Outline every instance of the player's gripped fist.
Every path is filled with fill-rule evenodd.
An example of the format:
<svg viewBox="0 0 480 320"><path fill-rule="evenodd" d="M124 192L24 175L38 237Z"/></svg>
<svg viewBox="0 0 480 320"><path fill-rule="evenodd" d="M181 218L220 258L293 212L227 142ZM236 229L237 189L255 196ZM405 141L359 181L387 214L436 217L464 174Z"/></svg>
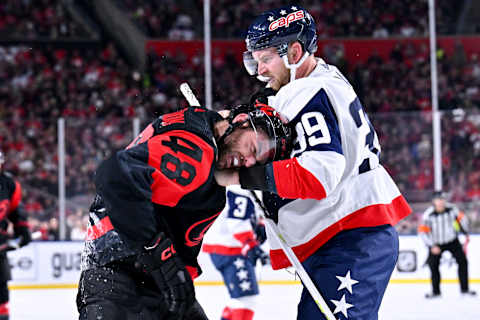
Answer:
<svg viewBox="0 0 480 320"><path fill-rule="evenodd" d="M162 232L154 239L151 246L145 247L145 251L138 256L135 266L151 276L161 291L164 295L164 299L171 319L176 319L183 320L186 312L191 306L195 300L195 294L192 280L186 269L184 264L178 255L170 239Z"/></svg>

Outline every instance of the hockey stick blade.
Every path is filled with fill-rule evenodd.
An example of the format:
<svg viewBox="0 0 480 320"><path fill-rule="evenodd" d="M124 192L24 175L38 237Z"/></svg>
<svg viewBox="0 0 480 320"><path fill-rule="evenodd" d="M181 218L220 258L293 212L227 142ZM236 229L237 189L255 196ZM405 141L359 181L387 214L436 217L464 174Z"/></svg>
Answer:
<svg viewBox="0 0 480 320"><path fill-rule="evenodd" d="M188 83L185 82L180 85L180 90L189 104L190 106L199 107L201 106L200 103L193 92L188 84Z"/></svg>

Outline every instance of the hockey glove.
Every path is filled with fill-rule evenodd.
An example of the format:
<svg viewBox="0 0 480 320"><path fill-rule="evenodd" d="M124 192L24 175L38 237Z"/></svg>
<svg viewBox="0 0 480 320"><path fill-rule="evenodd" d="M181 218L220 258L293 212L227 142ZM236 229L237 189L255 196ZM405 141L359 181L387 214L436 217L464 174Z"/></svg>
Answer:
<svg viewBox="0 0 480 320"><path fill-rule="evenodd" d="M256 238L259 243L259 244L263 244L266 240L267 238L265 226L263 223L257 223L254 227L254 231Z"/></svg>
<svg viewBox="0 0 480 320"><path fill-rule="evenodd" d="M28 226L15 226L14 229L14 237L20 239L19 243L19 247L22 247L26 245L31 242L32 238L31 239L31 234L29 229Z"/></svg>
<svg viewBox="0 0 480 320"><path fill-rule="evenodd" d="M186 269L184 264L176 252L170 239L166 237L164 233L160 233L151 246L145 247L145 251L138 256L135 266L151 276L163 294L169 312L174 319L183 319L186 311L190 308L195 299L194 289L192 280Z"/></svg>
<svg viewBox="0 0 480 320"><path fill-rule="evenodd" d="M260 105L268 105L268 97L270 96L274 96L278 92L277 91L271 88L262 88L253 94L250 98L250 104L255 106Z"/></svg>
<svg viewBox="0 0 480 320"><path fill-rule="evenodd" d="M257 260L260 260L261 264L264 265L270 264L270 260L269 255L259 246L257 246L248 251L247 255L247 259L249 259L251 263L255 266L257 262Z"/></svg>
<svg viewBox="0 0 480 320"><path fill-rule="evenodd" d="M243 255L254 265L256 265L257 258L261 261L262 265L268 264L269 262L269 257L260 247L257 241L252 239L252 240L247 241L242 248L242 255Z"/></svg>

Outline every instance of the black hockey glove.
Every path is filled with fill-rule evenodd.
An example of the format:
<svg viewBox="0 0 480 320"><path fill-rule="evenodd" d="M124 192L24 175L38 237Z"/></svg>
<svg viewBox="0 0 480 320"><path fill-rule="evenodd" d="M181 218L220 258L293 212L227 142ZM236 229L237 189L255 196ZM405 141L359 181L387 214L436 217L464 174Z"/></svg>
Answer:
<svg viewBox="0 0 480 320"><path fill-rule="evenodd" d="M26 245L31 242L31 234L29 228L26 226L17 226L15 227L14 228L14 237L19 239L19 247L22 247Z"/></svg>
<svg viewBox="0 0 480 320"><path fill-rule="evenodd" d="M256 236L257 241L261 244L263 244L266 240L267 238L265 226L263 223L257 223L254 228L254 232Z"/></svg>
<svg viewBox="0 0 480 320"><path fill-rule="evenodd" d="M249 259L251 263L255 266L259 259L263 266L264 265L270 264L270 259L268 254L258 245L249 250L247 254L247 259Z"/></svg>
<svg viewBox="0 0 480 320"><path fill-rule="evenodd" d="M170 239L166 237L164 233L160 233L151 246L145 247L145 251L138 256L135 266L151 276L163 294L171 319L176 319L180 320L184 319L185 312L190 308L195 299L194 289L192 280L186 269L184 264L176 252Z"/></svg>
<svg viewBox="0 0 480 320"><path fill-rule="evenodd" d="M277 92L277 91L271 88L262 88L253 94L250 98L250 104L256 106L260 104L268 105L268 97L271 96L275 96Z"/></svg>

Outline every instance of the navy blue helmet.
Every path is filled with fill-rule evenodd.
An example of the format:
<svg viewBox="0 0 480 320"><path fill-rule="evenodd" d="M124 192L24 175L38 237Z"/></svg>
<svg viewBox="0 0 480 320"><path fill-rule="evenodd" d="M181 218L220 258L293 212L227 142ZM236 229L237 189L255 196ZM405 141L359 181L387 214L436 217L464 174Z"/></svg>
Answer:
<svg viewBox="0 0 480 320"><path fill-rule="evenodd" d="M313 17L303 8L295 5L291 5L267 11L258 16L248 28L246 38L246 46L248 51L244 53L244 63L247 70L251 75L257 74L256 64L250 54L254 51L261 50L271 47L277 48L279 55L283 57L287 52L288 44L295 41L299 41L306 52L313 55L317 49L317 43L316 26Z"/></svg>

